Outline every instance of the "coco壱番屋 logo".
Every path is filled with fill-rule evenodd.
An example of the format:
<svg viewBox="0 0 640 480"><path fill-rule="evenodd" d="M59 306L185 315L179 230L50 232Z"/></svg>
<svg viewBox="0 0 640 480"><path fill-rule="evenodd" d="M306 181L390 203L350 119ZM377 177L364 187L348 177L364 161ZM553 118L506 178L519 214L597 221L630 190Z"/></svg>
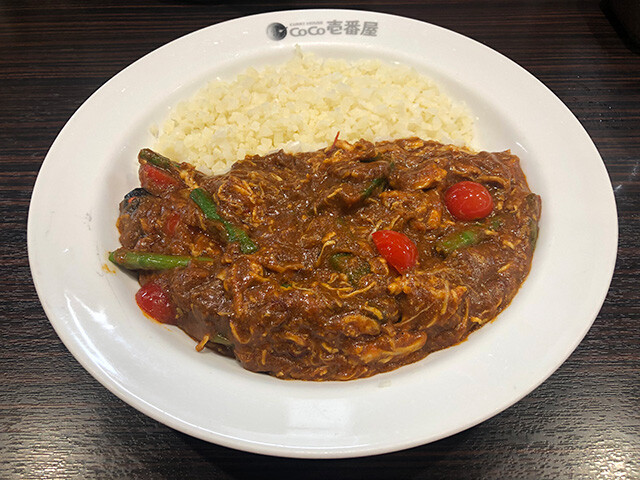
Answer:
<svg viewBox="0 0 640 480"><path fill-rule="evenodd" d="M377 21L363 21L355 19L351 20L335 20L326 21L320 20L294 22L288 25L277 22L270 23L266 29L267 36L272 40L279 41L283 39L288 35L292 37L313 37L326 35L331 36L341 35L350 36L367 36L374 37L378 36L378 28L379 26Z"/></svg>

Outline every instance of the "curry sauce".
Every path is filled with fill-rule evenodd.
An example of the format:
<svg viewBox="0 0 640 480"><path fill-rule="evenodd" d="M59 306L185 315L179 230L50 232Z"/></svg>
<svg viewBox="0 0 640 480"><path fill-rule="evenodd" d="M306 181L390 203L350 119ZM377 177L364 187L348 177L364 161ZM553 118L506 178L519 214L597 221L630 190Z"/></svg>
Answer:
<svg viewBox="0 0 640 480"><path fill-rule="evenodd" d="M197 341L199 349L206 347L237 359L244 368L288 379L317 380L349 380L388 371L419 360L430 353L457 344L508 306L529 272L538 230L541 199L530 191L517 157L507 152L478 152L415 138L375 143L361 140L353 144L337 140L331 146L315 152L292 154L281 151L265 156L248 156L222 175L206 176L187 164L178 164L145 149L140 156L141 187L130 193L121 204L118 225L122 247L111 254L114 262L138 271L141 286L152 285L163 298L167 323L176 324ZM482 184L490 194L494 207L486 217L471 221L454 218L445 202L445 193L453 184L468 180ZM373 232L396 231L415 246L416 255L409 268L395 268L371 241Z"/></svg>

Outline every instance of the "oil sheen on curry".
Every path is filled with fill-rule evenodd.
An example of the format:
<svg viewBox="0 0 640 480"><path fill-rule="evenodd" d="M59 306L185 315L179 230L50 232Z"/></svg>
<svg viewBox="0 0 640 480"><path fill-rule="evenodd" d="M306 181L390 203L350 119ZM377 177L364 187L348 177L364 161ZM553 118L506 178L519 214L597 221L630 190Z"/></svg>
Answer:
<svg viewBox="0 0 640 480"><path fill-rule="evenodd" d="M185 163L179 164L147 149L139 153L141 187L125 195L117 222L122 246L109 256L119 266L138 272L141 287L135 297L142 311L161 322L177 325L195 340L199 351L206 347L236 359L244 368L286 379L317 380L350 380L385 372L422 359L430 353L457 344L506 308L529 272L538 231L541 199L530 191L517 157L507 152L481 153L416 138L374 143L362 140L352 144L338 140L328 147L315 152L290 154L280 151L263 157L249 156L235 164L227 174L207 176Z"/></svg>

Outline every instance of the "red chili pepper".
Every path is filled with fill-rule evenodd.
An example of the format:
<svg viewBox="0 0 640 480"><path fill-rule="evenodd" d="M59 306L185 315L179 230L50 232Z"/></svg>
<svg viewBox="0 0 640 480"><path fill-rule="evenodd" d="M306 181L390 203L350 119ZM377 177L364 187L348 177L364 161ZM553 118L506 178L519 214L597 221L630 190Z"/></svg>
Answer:
<svg viewBox="0 0 640 480"><path fill-rule="evenodd" d="M169 293L161 287L158 283L151 281L140 288L135 296L137 304L145 314L162 323L169 324L175 324L176 310L171 300Z"/></svg>
<svg viewBox="0 0 640 480"><path fill-rule="evenodd" d="M334 148L338 140L340 133L340 131L338 131L336 135L332 144L331 148Z"/></svg>
<svg viewBox="0 0 640 480"><path fill-rule="evenodd" d="M164 192L172 190L181 186L181 182L166 172L147 163L143 163L140 167L139 172L139 176L142 187L153 194L158 195Z"/></svg>
<svg viewBox="0 0 640 480"><path fill-rule="evenodd" d="M463 181L455 184L448 189L445 194L445 203L450 213L459 220L469 221L470 220L476 220L487 217L492 212L494 204L490 192L481 184L470 181Z"/></svg>
<svg viewBox="0 0 640 480"><path fill-rule="evenodd" d="M373 241L378 251L389 264L402 274L408 271L416 264L418 256L418 251L414 242L404 234L400 232L389 230L381 230L373 233L372 236Z"/></svg>

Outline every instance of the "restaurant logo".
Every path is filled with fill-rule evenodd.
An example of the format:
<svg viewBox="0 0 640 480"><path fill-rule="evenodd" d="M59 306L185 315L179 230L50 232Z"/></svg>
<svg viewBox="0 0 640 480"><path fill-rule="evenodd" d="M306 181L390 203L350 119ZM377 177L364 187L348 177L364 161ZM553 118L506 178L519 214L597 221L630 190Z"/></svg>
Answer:
<svg viewBox="0 0 640 480"><path fill-rule="evenodd" d="M287 33L287 27L280 23L271 23L267 28L267 36L273 40L279 41L286 37Z"/></svg>
<svg viewBox="0 0 640 480"><path fill-rule="evenodd" d="M273 23L269 24L266 31L269 38L278 41L284 39L289 34L293 37L332 35L378 36L378 22L355 20L343 20L295 22L287 26L280 23Z"/></svg>

